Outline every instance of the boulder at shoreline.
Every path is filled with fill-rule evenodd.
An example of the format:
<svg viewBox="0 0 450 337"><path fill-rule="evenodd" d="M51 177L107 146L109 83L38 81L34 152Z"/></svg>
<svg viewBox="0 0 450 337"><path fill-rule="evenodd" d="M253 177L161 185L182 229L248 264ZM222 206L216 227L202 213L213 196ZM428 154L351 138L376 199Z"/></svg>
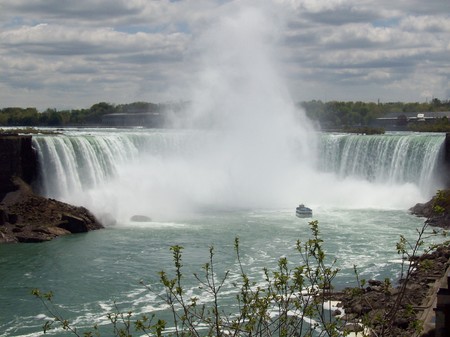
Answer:
<svg viewBox="0 0 450 337"><path fill-rule="evenodd" d="M340 294L332 294L333 299L339 301L339 305L345 312L344 321L353 322L355 326L363 320L368 324L372 330L380 335L383 324L389 319L390 323L383 336L417 336L417 327L413 323L418 320L423 322L425 329L424 333L430 330L429 322L425 322L426 310L432 310L435 300L436 293L442 283L442 278L446 278L450 265L450 247L447 243L437 246L435 250L415 257L413 269L407 279L400 279L397 287L389 280L369 280L365 287L346 288Z"/></svg>
<svg viewBox="0 0 450 337"><path fill-rule="evenodd" d="M0 243L27 242L25 243L47 241L60 236L75 233L80 233L103 228L103 227L91 213L85 208L71 205L52 199L47 198L37 195L32 191L31 187L20 178L15 177L10 179L16 189L6 194L0 204Z"/></svg>
<svg viewBox="0 0 450 337"><path fill-rule="evenodd" d="M410 208L410 212L415 215L421 217L427 218L426 223L431 226L438 227L445 229L450 229L450 190L446 189L447 190L439 190L433 198L429 201L425 203L419 203L414 206Z"/></svg>

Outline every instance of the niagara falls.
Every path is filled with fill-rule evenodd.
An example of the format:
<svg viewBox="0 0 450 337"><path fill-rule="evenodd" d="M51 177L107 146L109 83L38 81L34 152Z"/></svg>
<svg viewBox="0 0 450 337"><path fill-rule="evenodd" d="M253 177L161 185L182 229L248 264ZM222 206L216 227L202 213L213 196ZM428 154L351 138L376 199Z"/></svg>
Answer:
<svg viewBox="0 0 450 337"><path fill-rule="evenodd" d="M36 175L28 188L45 199L87 209L105 228L71 235L66 231L43 243L0 243L0 337L42 337L44 327L55 325L45 333L50 336L75 335L55 317L63 316L80 335L95 326L103 337L115 329L112 312L133 313L133 317L154 314L169 322L164 334L181 335L175 317L185 320L189 313L176 315L170 310L188 307L183 301L168 305L166 273L183 280L184 290L173 280L173 294L188 296L197 305L210 305L233 318L245 308L235 284L250 280L245 289L254 295L271 276L282 278L282 261L289 260L293 278L319 264L324 253L338 271L331 285L322 280L321 287L341 292L356 285L363 292L360 279L371 280L370 289L392 286L385 280L402 283L404 272L421 251L410 242L428 245L444 243L441 229L425 227L426 218L412 214L411 207L426 203L448 187L450 132L418 129L447 123L449 101L436 99L436 94L449 97L447 68L429 80L425 65L444 59L448 49L424 60L412 76L413 59L427 52L411 52L412 33L394 34L393 29L425 30L425 41L433 41L429 35L450 31L445 19L437 20L442 29L428 22L431 14L415 23L413 14L403 18L348 1L242 1L115 1L99 1L50 10L47 5L0 5L15 20L1 23L0 42L15 53L0 52L0 66L8 58L0 86L4 109L0 109L0 138L27 135L37 160ZM0 238L6 237L8 227L17 234L23 230L21 215L0 210ZM321 102L353 99L363 108L348 113ZM301 244L314 246L309 253L318 260L298 269L294 266L302 263ZM51 293L54 311L32 296L36 289ZM231 326L211 332L204 325L195 326L206 335L233 336ZM315 327L314 317L298 319L316 336L328 335ZM23 166L20 162L1 155L3 167ZM20 197L8 190L0 207ZM295 216L299 204L310 208L307 217ZM210 273L213 286L200 281L197 273ZM396 104L394 99L414 101L418 95L426 103ZM360 130L378 130L376 122L392 127L374 134ZM309 100L323 109L315 111L298 102ZM407 262L405 247L416 249L414 258ZM221 281L220 296L210 291ZM316 225L321 238L310 239ZM268 305L284 297L272 296ZM172 266L183 268L183 278ZM281 329L266 335L284 335ZM159 335L157 330L138 336ZM234 336L246 336L245 332L236 330ZM175 254L182 249L182 264ZM268 311L267 321L278 314ZM18 111L26 117L20 119L13 113ZM95 100L90 109L82 108ZM359 101L373 101L370 106ZM43 76L35 74L45 68Z"/></svg>

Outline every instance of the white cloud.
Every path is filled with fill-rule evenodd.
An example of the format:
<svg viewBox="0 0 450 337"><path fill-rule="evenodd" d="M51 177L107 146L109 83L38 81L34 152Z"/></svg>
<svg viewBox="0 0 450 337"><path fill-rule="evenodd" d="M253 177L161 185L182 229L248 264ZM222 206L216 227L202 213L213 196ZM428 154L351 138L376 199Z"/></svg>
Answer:
<svg viewBox="0 0 450 337"><path fill-rule="evenodd" d="M400 24L401 28L408 31L419 32L426 32L438 34L441 33L450 33L450 21L448 16L436 15L434 16L426 15L424 16L408 16L403 19ZM450 10L450 4L449 7Z"/></svg>
<svg viewBox="0 0 450 337"><path fill-rule="evenodd" d="M11 48L16 48L26 53L34 53L39 54L48 53L53 55L58 54L66 55L100 53L128 53L131 51L152 49L159 50L173 51L178 49L178 44L186 42L182 33L165 34L157 33L155 34L139 32L134 34L129 34L115 31L111 28L94 28L88 29L84 27L76 27L57 25L39 24L31 27L27 26L0 33L0 38L4 46Z"/></svg>
<svg viewBox="0 0 450 337"><path fill-rule="evenodd" d="M139 100L161 101L187 99L202 57L208 47L201 39L222 18L235 18L243 7L254 5L267 7L268 15L267 28L276 27L273 32L263 32L272 44L268 50L280 64L273 64L275 70L281 70L294 99L370 99L419 100L429 93L442 99L449 99L450 59L450 16L448 0L398 0L271 0L278 5L271 6L270 1L242 0L188 0L180 1L158 0L84 0L68 2L55 0L8 0L0 2L0 106L20 105L35 106L41 109L54 106L88 106L101 100L113 103L123 103ZM227 45L237 53L245 51L245 46L238 46L228 40ZM245 34L245 26L237 28ZM284 29L278 37L278 29ZM249 52L249 57L257 57Z"/></svg>

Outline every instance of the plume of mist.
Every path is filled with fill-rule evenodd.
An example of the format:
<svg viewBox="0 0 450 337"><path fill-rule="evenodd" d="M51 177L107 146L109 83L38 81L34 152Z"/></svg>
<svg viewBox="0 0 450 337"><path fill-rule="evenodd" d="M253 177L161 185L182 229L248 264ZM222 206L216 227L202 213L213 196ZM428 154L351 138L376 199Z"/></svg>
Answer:
<svg viewBox="0 0 450 337"><path fill-rule="evenodd" d="M281 47L281 33L287 2L257 1L258 5L251 5L252 1L235 1L222 10L220 17L212 18L212 23L208 30L193 42L189 56L198 66L195 77L186 85L191 87L191 102L188 109L181 114L177 114L170 124L182 130L190 130L190 135L197 140L185 146L189 150L155 156L150 155L142 157L140 163L122 167L115 181L92 193L94 199L103 201L106 205L96 204L99 209L114 207L116 217L125 219L134 214L146 214L161 219L173 218L181 214L209 209L259 208L294 208L301 201L313 206L318 205L355 208L368 207L394 208L403 207L420 199L420 194L415 186L407 185L397 188L394 195L392 186L378 185L351 179L337 180L335 176L318 172L315 168L317 134L304 112L296 107L290 96L278 64L278 52Z"/></svg>
<svg viewBox="0 0 450 337"><path fill-rule="evenodd" d="M134 164L122 168L117 180L109 185L111 196L114 189L119 188L122 200L117 202L128 213L147 213L156 214L160 217L173 216L177 213L195 212L201 209L255 208L294 206L299 195L296 179L313 166L315 151L315 133L311 124L302 111L295 107L278 67L277 48L280 44L282 21L275 3L263 1L251 6L251 1L238 1L225 6L218 17L211 20L211 26L193 42L187 63L199 65L195 76L188 84L191 88L191 102L187 111L176 115L170 124L182 130L191 130L193 135L200 138L190 150L161 156L145 156L139 165ZM132 182L136 177L142 177L137 184Z"/></svg>
<svg viewBox="0 0 450 337"><path fill-rule="evenodd" d="M285 179L292 174L293 167L299 169L299 158L306 158L309 163L314 162L315 135L311 124L302 111L296 108L290 96L278 69L277 50L280 38L281 22L273 18L274 7L269 6L269 1L263 6L234 5L227 16L219 18L209 30L194 43L191 57L198 57L201 62L197 78L192 81L192 103L184 118L177 121L178 125L189 128L214 130L218 135L212 143L206 144L190 162L194 166L197 160L211 172L222 172L226 177L223 188L232 193L223 196L229 203L233 201L243 206L249 206L273 204L276 199L280 201L292 182Z"/></svg>

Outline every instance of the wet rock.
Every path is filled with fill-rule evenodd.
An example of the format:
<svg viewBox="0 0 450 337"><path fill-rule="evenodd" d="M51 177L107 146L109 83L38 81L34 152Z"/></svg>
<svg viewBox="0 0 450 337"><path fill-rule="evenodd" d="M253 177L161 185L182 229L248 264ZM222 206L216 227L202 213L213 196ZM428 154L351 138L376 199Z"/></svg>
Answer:
<svg viewBox="0 0 450 337"><path fill-rule="evenodd" d="M53 236L41 233L29 232L20 235L16 235L17 242L24 243L36 243L40 242L49 241L55 237Z"/></svg>
<svg viewBox="0 0 450 337"><path fill-rule="evenodd" d="M14 178L13 182L16 189L6 194L0 205L0 209L3 219L3 224L1 227L0 243L13 242L23 242L30 243L47 241L62 235L66 235L72 233L81 233L102 228L104 228L91 213L85 207L78 207L34 194L29 185L19 178Z"/></svg>
<svg viewBox="0 0 450 337"><path fill-rule="evenodd" d="M35 151L32 146L32 137L29 135L20 135L12 133L10 134L0 134L0 199L2 199L4 195L14 190L15 190L15 184L10 178L14 176L20 177L24 182L31 183L36 175L37 171L37 157Z"/></svg>
<svg viewBox="0 0 450 337"><path fill-rule="evenodd" d="M343 329L346 334L362 332L364 329L362 325L361 324L353 323L349 323L351 324L346 324Z"/></svg>
<svg viewBox="0 0 450 337"><path fill-rule="evenodd" d="M385 282L374 280L368 281L368 285L365 289L355 288L347 288L332 299L339 300L345 314L344 319L352 322L364 320L370 323L374 332L379 333L382 325L390 319L391 325L388 332L385 331L384 336L394 337L415 335L414 321L421 309L427 307L434 294L435 284L445 275L445 271L450 267L450 243L439 245L435 251L414 258L415 267L410 275L407 284L403 278L396 287L387 287Z"/></svg>
<svg viewBox="0 0 450 337"><path fill-rule="evenodd" d="M338 317L342 315L342 311L340 309L336 309L334 310L332 315L335 317Z"/></svg>
<svg viewBox="0 0 450 337"><path fill-rule="evenodd" d="M80 233L87 232L88 230L87 223L85 219L73 215L67 214L62 214L62 222L56 226L63 229L64 229L72 233Z"/></svg>
<svg viewBox="0 0 450 337"><path fill-rule="evenodd" d="M18 215L16 214L8 214L8 218L7 222L9 222L11 224L16 224L18 220Z"/></svg>
<svg viewBox="0 0 450 337"><path fill-rule="evenodd" d="M371 286L382 286L383 282L379 280L369 280L368 283Z"/></svg>
<svg viewBox="0 0 450 337"><path fill-rule="evenodd" d="M130 221L137 222L148 222L152 221L150 217L143 215L133 215L130 219Z"/></svg>
<svg viewBox="0 0 450 337"><path fill-rule="evenodd" d="M450 190L447 189L438 191L434 197L429 201L425 203L419 203L409 209L411 213L417 216L426 218L426 223L430 225L430 226L439 227L446 229L450 229Z"/></svg>
<svg viewBox="0 0 450 337"><path fill-rule="evenodd" d="M7 221L7 215L5 211L1 209L0 210L0 226L4 225Z"/></svg>

